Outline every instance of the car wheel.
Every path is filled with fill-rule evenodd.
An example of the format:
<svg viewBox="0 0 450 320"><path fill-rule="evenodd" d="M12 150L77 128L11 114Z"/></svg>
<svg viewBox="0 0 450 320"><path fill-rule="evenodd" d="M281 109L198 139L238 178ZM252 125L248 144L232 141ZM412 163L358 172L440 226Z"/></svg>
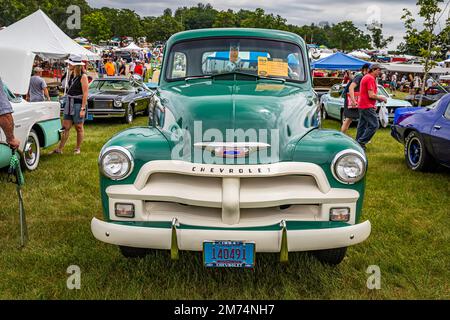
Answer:
<svg viewBox="0 0 450 320"><path fill-rule="evenodd" d="M121 253L124 257L129 258L143 258L149 254L150 253L150 249L140 248L123 246L119 246Z"/></svg>
<svg viewBox="0 0 450 320"><path fill-rule="evenodd" d="M435 164L431 156L426 149L423 139L419 133L415 131L410 132L405 140L405 144L404 151L406 163L409 168L415 171L427 171L433 169Z"/></svg>
<svg viewBox="0 0 450 320"><path fill-rule="evenodd" d="M337 265L342 262L344 258L346 255L347 247L343 247L343 248L330 249L313 251L312 254L318 260L323 263L331 265Z"/></svg>
<svg viewBox="0 0 450 320"><path fill-rule="evenodd" d="M26 170L33 171L38 167L40 159L40 146L39 139L35 131L31 130L28 137L24 148L22 158L21 156L22 165Z"/></svg>
<svg viewBox="0 0 450 320"><path fill-rule="evenodd" d="M123 122L127 124L131 124L133 122L134 118L134 110L132 106L133 105L128 105L128 106L126 110L125 116L123 120Z"/></svg>

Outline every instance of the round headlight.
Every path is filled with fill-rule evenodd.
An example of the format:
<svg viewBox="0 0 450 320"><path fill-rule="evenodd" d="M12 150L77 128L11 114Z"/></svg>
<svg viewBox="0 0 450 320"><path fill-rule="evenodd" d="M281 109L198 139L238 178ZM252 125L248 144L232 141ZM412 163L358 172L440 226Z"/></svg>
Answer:
<svg viewBox="0 0 450 320"><path fill-rule="evenodd" d="M134 161L132 156L130 152L126 149L122 147L115 146L107 148L101 152L99 160L99 164L102 174L109 178L113 180L122 180L126 178L130 175L133 170L134 165Z"/></svg>
<svg viewBox="0 0 450 320"><path fill-rule="evenodd" d="M364 176L366 172L367 165L367 161L364 155L354 150L349 149L340 152L336 155L332 163L332 172L335 178L342 183L348 184L352 184L357 182L361 180Z"/></svg>

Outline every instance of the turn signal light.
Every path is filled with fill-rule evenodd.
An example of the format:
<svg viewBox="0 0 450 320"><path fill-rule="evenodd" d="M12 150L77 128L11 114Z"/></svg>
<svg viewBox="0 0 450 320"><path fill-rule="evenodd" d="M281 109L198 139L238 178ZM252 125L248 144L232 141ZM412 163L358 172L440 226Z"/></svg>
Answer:
<svg viewBox="0 0 450 320"><path fill-rule="evenodd" d="M120 203L116 203L115 206L115 214L117 217L128 218L134 218L135 215L135 211L134 204L128 204Z"/></svg>
<svg viewBox="0 0 450 320"><path fill-rule="evenodd" d="M350 220L350 209L348 208L331 208L330 211L330 221L334 221L347 222Z"/></svg>

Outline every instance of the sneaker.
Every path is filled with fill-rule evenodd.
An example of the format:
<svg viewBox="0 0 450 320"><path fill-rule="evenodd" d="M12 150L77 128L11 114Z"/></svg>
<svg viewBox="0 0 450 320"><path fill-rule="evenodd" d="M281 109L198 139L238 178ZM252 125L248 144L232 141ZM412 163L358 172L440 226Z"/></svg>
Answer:
<svg viewBox="0 0 450 320"><path fill-rule="evenodd" d="M75 149L74 152L75 155L79 155L81 153L80 149Z"/></svg>

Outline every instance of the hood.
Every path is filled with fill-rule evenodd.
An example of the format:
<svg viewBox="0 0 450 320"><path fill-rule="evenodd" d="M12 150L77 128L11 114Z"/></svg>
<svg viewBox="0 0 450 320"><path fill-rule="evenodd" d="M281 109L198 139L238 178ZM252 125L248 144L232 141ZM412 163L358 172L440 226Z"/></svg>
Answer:
<svg viewBox="0 0 450 320"><path fill-rule="evenodd" d="M207 80L193 83L173 85L168 87L160 88L159 93L162 103L166 108L166 113L164 127L167 133L173 132L173 127L181 128L189 133L191 139L189 143L191 148L195 148L193 144L203 142L256 142L269 144L271 149L279 150L280 159L289 159L298 140L308 132L318 126L318 121L316 97L312 90L306 90L297 84L281 83L266 81L243 81Z"/></svg>
<svg viewBox="0 0 450 320"><path fill-rule="evenodd" d="M397 99L391 98L387 98L387 101L386 106L389 107L412 107L412 104L408 101Z"/></svg>

